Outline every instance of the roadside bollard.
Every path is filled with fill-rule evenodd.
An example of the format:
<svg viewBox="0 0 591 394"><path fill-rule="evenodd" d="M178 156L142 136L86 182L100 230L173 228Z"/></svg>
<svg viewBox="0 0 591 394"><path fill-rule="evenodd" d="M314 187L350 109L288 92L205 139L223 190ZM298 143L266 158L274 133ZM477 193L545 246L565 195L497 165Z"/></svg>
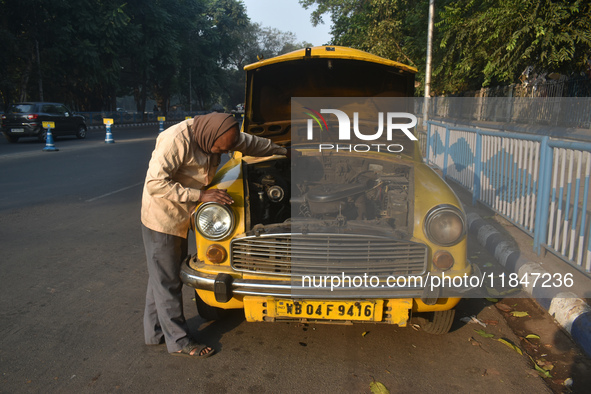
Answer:
<svg viewBox="0 0 591 394"><path fill-rule="evenodd" d="M164 125L165 117L158 117L159 125L159 133L160 133L164 131Z"/></svg>
<svg viewBox="0 0 591 394"><path fill-rule="evenodd" d="M54 122L42 122L42 127L47 129L46 138L46 145L43 149L43 151L60 151L54 145L53 135L52 134L51 129L56 127Z"/></svg>
<svg viewBox="0 0 591 394"><path fill-rule="evenodd" d="M113 119L105 118L104 117L103 122L106 126L106 134L105 143L115 143L113 136L111 132L111 126L113 123Z"/></svg>

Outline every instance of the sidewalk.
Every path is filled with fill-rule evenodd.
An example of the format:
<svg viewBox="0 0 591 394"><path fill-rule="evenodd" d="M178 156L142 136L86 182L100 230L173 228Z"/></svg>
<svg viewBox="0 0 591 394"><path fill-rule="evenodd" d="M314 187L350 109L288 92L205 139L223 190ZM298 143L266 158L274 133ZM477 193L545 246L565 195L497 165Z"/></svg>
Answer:
<svg viewBox="0 0 591 394"><path fill-rule="evenodd" d="M528 295L533 299L556 320L561 327L566 330L587 355L591 358L591 308L589 304L591 300L591 279L554 255L549 252L543 252L539 257L533 250L533 241L530 236L480 203L473 207L471 194L453 181L448 181L450 185L462 202L467 213L469 237L477 237L479 244L495 257L497 263L501 265L507 273L517 273L520 277L527 273L540 273L560 274L573 273L573 284L568 293L560 293L555 289L546 289L549 291L539 291L538 289L524 288Z"/></svg>

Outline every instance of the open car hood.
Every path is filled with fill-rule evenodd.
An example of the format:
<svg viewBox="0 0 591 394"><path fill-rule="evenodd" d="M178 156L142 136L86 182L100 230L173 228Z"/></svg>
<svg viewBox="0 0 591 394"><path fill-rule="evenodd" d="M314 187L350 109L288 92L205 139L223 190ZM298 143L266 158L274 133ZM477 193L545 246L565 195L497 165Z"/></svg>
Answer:
<svg viewBox="0 0 591 394"><path fill-rule="evenodd" d="M303 49L270 59L260 61L245 67L247 78L244 125L245 132L269 138L277 143L285 145L291 142L290 126L291 120L291 97L414 97L414 77L416 69L397 62L386 59L361 51L349 48L328 46Z"/></svg>

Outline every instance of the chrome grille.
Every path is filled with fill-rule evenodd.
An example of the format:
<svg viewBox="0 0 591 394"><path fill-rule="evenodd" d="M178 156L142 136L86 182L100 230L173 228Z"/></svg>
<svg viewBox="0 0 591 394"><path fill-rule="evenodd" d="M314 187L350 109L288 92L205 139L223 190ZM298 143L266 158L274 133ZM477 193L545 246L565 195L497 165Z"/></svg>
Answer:
<svg viewBox="0 0 591 394"><path fill-rule="evenodd" d="M378 276L401 275L420 275L425 272L427 260L427 247L422 244L385 238L359 235L327 234L278 234L274 235L250 236L234 239L231 244L231 264L236 271L280 275L313 275L332 274L361 275L365 274Z"/></svg>

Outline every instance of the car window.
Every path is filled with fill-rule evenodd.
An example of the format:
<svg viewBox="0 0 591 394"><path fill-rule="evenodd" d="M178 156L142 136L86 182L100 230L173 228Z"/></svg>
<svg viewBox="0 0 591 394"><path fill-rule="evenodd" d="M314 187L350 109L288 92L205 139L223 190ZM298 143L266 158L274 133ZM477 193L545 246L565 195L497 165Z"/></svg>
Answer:
<svg viewBox="0 0 591 394"><path fill-rule="evenodd" d="M42 112L50 114L56 114L58 113L54 105L47 105L47 104L42 106Z"/></svg>
<svg viewBox="0 0 591 394"><path fill-rule="evenodd" d="M17 105L12 105L9 110L9 112L16 113L29 113L34 112L34 108L35 106L31 104L15 104Z"/></svg>
<svg viewBox="0 0 591 394"><path fill-rule="evenodd" d="M55 107L58 114L59 113L61 115L69 116L67 108L63 105L59 105Z"/></svg>

